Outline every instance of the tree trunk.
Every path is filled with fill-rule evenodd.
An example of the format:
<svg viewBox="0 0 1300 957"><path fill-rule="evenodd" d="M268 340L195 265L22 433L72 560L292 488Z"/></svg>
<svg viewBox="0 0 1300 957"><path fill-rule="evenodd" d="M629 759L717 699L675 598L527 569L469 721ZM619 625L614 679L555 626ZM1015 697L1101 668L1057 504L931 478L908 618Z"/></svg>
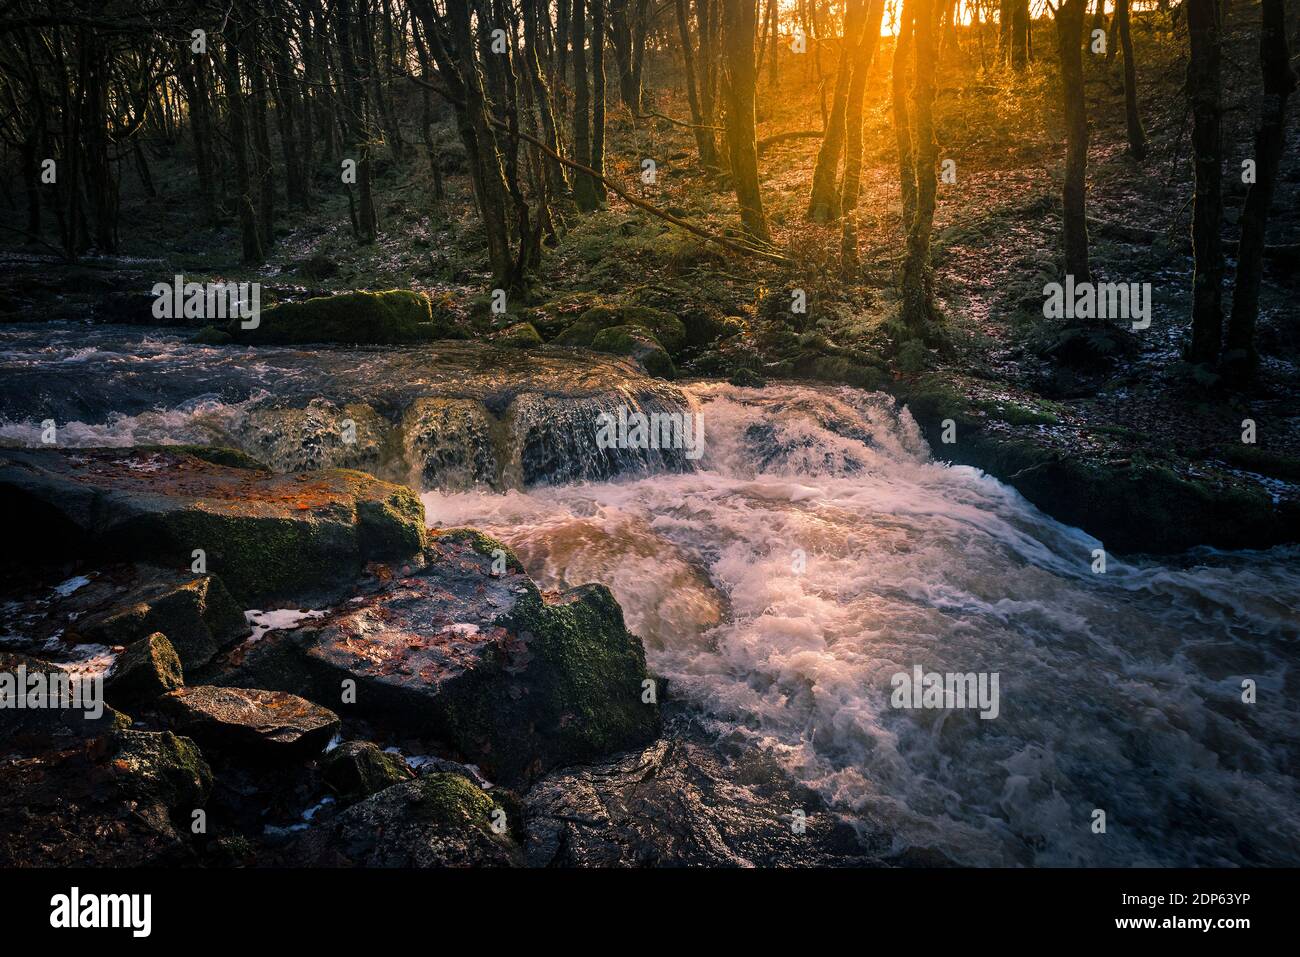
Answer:
<svg viewBox="0 0 1300 957"><path fill-rule="evenodd" d="M590 168L597 174L604 175L606 99L606 80L604 66L604 38L606 27L606 0L589 0L592 24L591 36L592 40L591 54L592 72L592 123ZM603 206L607 198L606 188L602 180L589 177L598 207Z"/></svg>
<svg viewBox="0 0 1300 957"><path fill-rule="evenodd" d="M1254 342L1267 220L1276 187L1280 162L1285 146L1286 107L1289 96L1296 86L1297 79L1290 67L1284 0L1263 0L1260 45L1260 58L1264 95L1259 126L1255 139L1255 182L1249 185L1242 217L1238 261L1224 362L1225 370L1231 379L1238 381L1250 378L1259 362Z"/></svg>
<svg viewBox="0 0 1300 957"><path fill-rule="evenodd" d="M880 36L881 22L885 4L883 0L869 0L862 37L855 60L848 95L844 175L840 196L842 211L845 216L856 207L859 199L862 165L864 104L867 82Z"/></svg>
<svg viewBox="0 0 1300 957"><path fill-rule="evenodd" d="M901 0L892 71L892 103L900 179L900 207L903 236L910 234L916 207L916 177L907 94L907 83L913 40L913 22L916 0Z"/></svg>
<svg viewBox="0 0 1300 957"><path fill-rule="evenodd" d="M697 91L695 59L688 16L688 0L675 0L676 14L683 52L686 88L693 130L701 165L706 171L716 171L719 164L714 131L707 126Z"/></svg>
<svg viewBox="0 0 1300 957"><path fill-rule="evenodd" d="M1065 272L1080 283L1090 281L1089 244L1086 222L1086 189L1087 155L1089 134L1084 93L1081 48L1086 0L1063 0L1055 13L1064 102L1064 116L1066 131L1066 159L1062 198Z"/></svg>
<svg viewBox="0 0 1300 957"><path fill-rule="evenodd" d="M1221 63L1221 38L1217 0L1185 0L1190 46L1186 86L1193 113L1194 190L1192 236L1194 264L1193 275L1192 332L1188 357L1193 363L1217 364L1221 350L1222 326L1222 284L1223 262L1220 233L1222 220Z"/></svg>
<svg viewBox="0 0 1300 957"><path fill-rule="evenodd" d="M1136 86L1136 69L1130 25L1130 0L1116 0L1116 7L1114 17L1119 40L1124 54L1124 83L1126 126L1129 153L1139 160L1144 159L1147 152L1147 141L1139 113Z"/></svg>
<svg viewBox="0 0 1300 957"><path fill-rule="evenodd" d="M837 183L841 155L844 151L849 88L864 23L863 0L847 0L843 33L831 109L815 165L809 202L806 214L813 222L824 223L838 219L840 214L840 200Z"/></svg>
<svg viewBox="0 0 1300 957"><path fill-rule="evenodd" d="M916 207L907 237L907 248L902 270L902 317L907 328L921 339L933 338L934 310L930 247L936 200L937 145L934 138L933 109L936 58L935 43L937 13L935 0L908 0L915 7L914 18L915 67L912 95L915 153Z"/></svg>
<svg viewBox="0 0 1300 957"><path fill-rule="evenodd" d="M228 119L231 148L234 158L237 213L239 218L242 247L242 260L245 265L257 265L263 262L264 256L253 203L254 195L248 157L248 139L243 94L241 89L239 43L242 28L232 21L225 46L225 58Z"/></svg>
<svg viewBox="0 0 1300 957"><path fill-rule="evenodd" d="M756 0L722 0L723 35L723 57L726 81L723 87L726 112L726 129L734 186L740 208L742 223L750 235L764 242L771 240L761 197L757 162L755 104L756 92L755 45L756 29Z"/></svg>
<svg viewBox="0 0 1300 957"><path fill-rule="evenodd" d="M573 0L571 29L572 37L572 54L574 74L574 120L573 149L574 159L578 164L591 168L592 162L592 124L591 93L587 68L586 43L586 0ZM578 209L585 212L594 211L599 205L594 180L589 174L577 173L574 178L574 200Z"/></svg>

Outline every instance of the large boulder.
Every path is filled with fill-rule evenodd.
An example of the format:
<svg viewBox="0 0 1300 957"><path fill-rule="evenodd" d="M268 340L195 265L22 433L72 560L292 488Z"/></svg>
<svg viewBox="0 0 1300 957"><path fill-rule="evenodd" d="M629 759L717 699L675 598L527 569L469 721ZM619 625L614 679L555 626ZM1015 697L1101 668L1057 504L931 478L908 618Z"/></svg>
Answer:
<svg viewBox="0 0 1300 957"><path fill-rule="evenodd" d="M131 645L159 632L164 633L185 669L197 669L207 664L217 652L249 632L244 613L220 580L214 576L142 567L136 584L122 596L78 619L73 628L82 639L111 646Z"/></svg>
<svg viewBox="0 0 1300 957"><path fill-rule="evenodd" d="M423 539L423 507L410 490L355 472L337 469L290 476L210 462L191 453L162 447L156 449L0 450L0 508L13 517L11 532L44 557L102 557L147 561L175 569L188 569L201 558L239 600L247 604L340 590L368 560L407 560L418 555Z"/></svg>
<svg viewBox="0 0 1300 957"><path fill-rule="evenodd" d="M225 684L251 684L337 701L345 681L355 682L355 704L343 705L372 720L411 733L427 733L450 743L499 782L528 780L547 769L644 744L656 737L661 723L657 703L647 703L645 658L640 639L627 631L618 604L605 586L587 585L546 600L522 572L511 551L486 536L460 531L435 538L437 553L423 572L391 581L380 592L362 597L293 631L270 634L250 648L217 680Z"/></svg>
<svg viewBox="0 0 1300 957"><path fill-rule="evenodd" d="M492 797L462 775L437 772L417 780L392 786L358 803L328 821L312 828L285 853L285 862L300 866L418 867L503 867L520 865L523 856L505 828L494 829L494 812L499 809Z"/></svg>
<svg viewBox="0 0 1300 957"><path fill-rule="evenodd" d="M456 331L453 325L441 317L435 318L428 297L408 289L375 292L359 291L274 305L262 311L257 326L251 329L244 328L244 320L233 318L226 330L238 343L261 344L341 343L350 344L392 344L418 342L454 337Z"/></svg>
<svg viewBox="0 0 1300 957"><path fill-rule="evenodd" d="M169 715L177 728L205 745L257 757L308 757L321 751L340 727L339 718L333 712L295 695L283 692L210 686L176 689L159 700L160 708Z"/></svg>

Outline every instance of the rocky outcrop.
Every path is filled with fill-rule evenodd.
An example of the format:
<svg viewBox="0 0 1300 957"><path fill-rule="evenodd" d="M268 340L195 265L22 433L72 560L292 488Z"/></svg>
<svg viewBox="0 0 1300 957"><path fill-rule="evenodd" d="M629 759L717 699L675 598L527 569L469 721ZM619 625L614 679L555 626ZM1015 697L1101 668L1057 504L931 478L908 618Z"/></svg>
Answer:
<svg viewBox="0 0 1300 957"><path fill-rule="evenodd" d="M887 845L872 849L811 792L794 786L760 751L729 756L705 738L680 728L650 746L601 763L559 770L538 781L525 797L526 862L529 867L700 866L712 867L835 866L880 863L875 855Z"/></svg>
<svg viewBox="0 0 1300 957"><path fill-rule="evenodd" d="M658 705L645 701L647 676L642 642L626 630L619 606L605 586L583 586L546 602L507 548L480 534L460 531L436 538L430 566L414 575L392 580L379 593L361 596L334 612L292 631L267 636L237 658L217 680L224 684L251 684L338 702L344 681L355 682L355 703L340 708L401 729L422 731L445 740L498 781L528 780L551 767L590 759L649 742L660 727Z"/></svg>
<svg viewBox="0 0 1300 957"><path fill-rule="evenodd" d="M15 533L32 544L40 557L100 557L148 561L171 568L190 568L201 560L242 602L253 603L307 593L337 591L339 584L352 581L366 560L408 560L418 555L423 535L422 508L412 492L357 472L336 469L295 476L216 464L187 452L162 448L147 452L129 449L43 450L5 450L0 453L0 507L15 518Z"/></svg>
<svg viewBox="0 0 1300 957"><path fill-rule="evenodd" d="M166 636L184 668L197 669L208 663L216 653L247 633L248 629L243 612L219 579L210 575L195 575L142 566L137 572L136 582L127 592L77 620L75 630L83 640L109 645L131 645L159 631Z"/></svg>
<svg viewBox="0 0 1300 957"><path fill-rule="evenodd" d="M310 830L282 855L285 863L297 866L422 867L507 867L522 863L522 853L509 835L504 812L493 816L498 807L491 796L463 776L451 773L436 773L413 781L392 786L350 807L332 819Z"/></svg>
<svg viewBox="0 0 1300 957"><path fill-rule="evenodd" d="M174 690L160 699L159 706L171 719L178 730L215 749L235 752L255 758L281 757L304 758L319 752L339 729L340 723L337 714L300 697L283 692L228 687L198 686Z"/></svg>

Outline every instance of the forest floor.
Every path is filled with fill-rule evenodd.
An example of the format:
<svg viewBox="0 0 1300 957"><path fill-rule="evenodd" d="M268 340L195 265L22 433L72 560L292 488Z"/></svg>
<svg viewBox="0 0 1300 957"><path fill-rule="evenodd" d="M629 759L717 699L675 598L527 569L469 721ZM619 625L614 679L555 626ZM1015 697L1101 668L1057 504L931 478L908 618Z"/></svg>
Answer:
<svg viewBox="0 0 1300 957"><path fill-rule="evenodd" d="M612 197L606 211L569 220L558 247L547 251L529 303L510 303L509 316L491 316L483 239L466 178L454 169L460 149L450 125L436 127L440 147L448 157L447 197L435 203L423 143L408 141L405 161L377 160L380 240L359 248L348 226L347 199L323 172L314 210L283 210L269 264L254 272L238 266L235 225L211 231L196 227L188 143L155 162L156 199L145 195L132 171L123 170L123 251L195 279L260 280L273 297L352 289L421 289L480 336L521 319L545 322L607 300L658 306L681 316L741 316L746 333L681 363L685 376L727 376L744 367L766 377L809 378L891 390L910 401L933 443L941 418L1094 467L1104 476L1138 468L1171 473L1215 498L1237 491L1288 503L1300 500L1300 323L1296 322L1297 263L1273 260L1266 267L1258 334L1264 367L1250 390L1234 392L1180 359L1190 317L1191 122L1181 85L1186 66L1186 36L1161 13L1135 16L1139 100L1151 150L1142 163L1126 154L1121 62L1084 54L1090 125L1088 205L1095 280L1152 284L1151 327L1135 333L1125 323L1089 333L1043 317L1043 284L1061 279L1059 193L1064 150L1051 23L1035 25L1035 61L1024 73L981 68L981 48L973 35L942 51L935 116L941 157L956 163L956 183L940 184L935 226L935 277L951 347L941 353L897 348L892 336L901 245L897 167L889 102L891 40L880 42L868 89L862 197L856 214L861 268L846 273L840 262L840 227L811 224L804 215L819 138L795 138L776 144L760 156L762 189L775 243L795 264L784 267L738 258ZM610 102L606 173L657 205L720 234L735 233L735 199L727 182L698 171L692 131L664 120L638 121ZM1226 239L1234 239L1245 186L1235 172L1251 153L1260 83L1257 64L1258 6L1242 3L1229 11L1225 55ZM758 138L819 127L834 78L835 51L799 56L783 52L778 90L761 81ZM1268 235L1270 245L1300 243L1300 170L1293 151L1285 157ZM646 78L656 112L684 119L690 116L678 77L658 75L652 63ZM1010 481L1040 464L1036 457L988 455L965 457ZM656 159L658 183L644 187L638 177L643 157ZM807 292L807 314L790 312L791 290ZM1241 440L1245 419L1256 422L1256 443ZM12 284L0 290L0 307L23 292Z"/></svg>

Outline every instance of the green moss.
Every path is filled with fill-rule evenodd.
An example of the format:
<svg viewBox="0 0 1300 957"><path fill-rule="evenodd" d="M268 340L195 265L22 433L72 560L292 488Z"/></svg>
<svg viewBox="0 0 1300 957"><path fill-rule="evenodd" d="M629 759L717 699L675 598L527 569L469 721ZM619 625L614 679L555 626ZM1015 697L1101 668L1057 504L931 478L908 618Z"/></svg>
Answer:
<svg viewBox="0 0 1300 957"><path fill-rule="evenodd" d="M476 827L480 829L489 829L494 802L485 792L464 776L452 773L434 773L421 778L418 783L418 794L413 804L417 815L446 825Z"/></svg>
<svg viewBox="0 0 1300 957"><path fill-rule="evenodd" d="M498 344L514 348L529 349L542 345L542 339L536 328L530 322L520 322L508 327L492 338Z"/></svg>
<svg viewBox="0 0 1300 957"><path fill-rule="evenodd" d="M601 329L595 336L590 345L593 350L612 354L632 357L641 363L651 375L667 378L675 378L676 371L671 359L653 334L643 327L632 325L620 325Z"/></svg>
<svg viewBox="0 0 1300 957"><path fill-rule="evenodd" d="M197 806L205 801L213 783L212 771L198 747L191 739L168 732L147 732L123 730L114 734L112 766L119 776L118 783L126 791L142 799L159 800L169 807Z"/></svg>
<svg viewBox="0 0 1300 957"><path fill-rule="evenodd" d="M229 332L216 326L205 326L192 336L189 341L195 344L215 345L219 346L229 344L234 340Z"/></svg>
<svg viewBox="0 0 1300 957"><path fill-rule="evenodd" d="M638 326L649 331L668 354L676 354L687 342L685 326L677 317L665 311L638 305L618 306L598 306L584 312L575 323L561 333L553 340L556 344L569 346L592 347L593 341L601 330L618 326Z"/></svg>
<svg viewBox="0 0 1300 957"><path fill-rule="evenodd" d="M454 337L457 332L451 322L433 317L430 301L422 294L407 290L391 290L380 292L356 292L275 305L261 312L259 325L253 329L243 329L239 319L232 320L226 329L238 342L255 344L344 343L386 344L417 342Z"/></svg>
<svg viewBox="0 0 1300 957"><path fill-rule="evenodd" d="M374 742L348 742L326 753L320 762L323 777L327 785L346 798L358 799L411 779L412 772L400 757L383 751Z"/></svg>
<svg viewBox="0 0 1300 957"><path fill-rule="evenodd" d="M1219 451L1223 459L1229 463L1244 470L1291 481L1300 481L1300 457L1269 452L1252 445L1239 443L1222 446Z"/></svg>

